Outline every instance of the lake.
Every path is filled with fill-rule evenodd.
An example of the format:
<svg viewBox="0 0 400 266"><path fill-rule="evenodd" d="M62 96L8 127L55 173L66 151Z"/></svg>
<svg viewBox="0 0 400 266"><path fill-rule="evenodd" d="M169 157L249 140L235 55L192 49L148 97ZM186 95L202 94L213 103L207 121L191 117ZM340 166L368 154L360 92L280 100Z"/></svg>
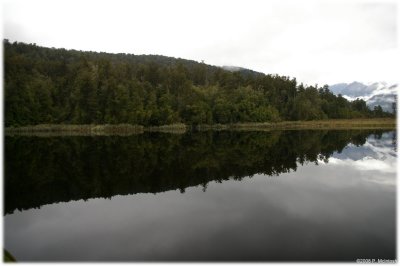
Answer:
<svg viewBox="0 0 400 266"><path fill-rule="evenodd" d="M4 247L19 261L273 261L355 261L359 259L396 259L396 132L385 130L293 130L288 131L253 132L227 131L188 132L184 134L148 133L127 136L37 137L21 136L5 137L4 212Z"/></svg>

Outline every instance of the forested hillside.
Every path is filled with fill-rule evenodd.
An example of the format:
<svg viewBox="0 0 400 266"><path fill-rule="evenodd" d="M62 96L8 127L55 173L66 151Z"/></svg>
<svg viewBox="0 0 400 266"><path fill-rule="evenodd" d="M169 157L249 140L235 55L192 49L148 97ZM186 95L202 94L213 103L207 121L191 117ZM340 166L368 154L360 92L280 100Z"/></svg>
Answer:
<svg viewBox="0 0 400 266"><path fill-rule="evenodd" d="M327 85L321 87L298 84L295 78L275 75L268 75L248 70L228 71L221 68L194 61L154 55L113 54L39 47L35 44L15 43L4 40L4 70L5 126L14 126L44 124L114 124L127 123L147 126L171 124L179 122L192 125L203 124L250 122L261 122L287 120L309 120L335 118L383 117L392 115L377 107L372 110L368 109L365 101L361 100L350 102L340 96L336 96L330 92Z"/></svg>

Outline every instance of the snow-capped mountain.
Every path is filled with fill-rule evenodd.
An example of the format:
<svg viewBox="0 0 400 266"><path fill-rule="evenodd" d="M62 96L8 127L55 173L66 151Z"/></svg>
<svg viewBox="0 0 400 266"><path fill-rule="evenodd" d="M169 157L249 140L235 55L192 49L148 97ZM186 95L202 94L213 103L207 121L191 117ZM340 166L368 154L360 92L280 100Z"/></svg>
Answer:
<svg viewBox="0 0 400 266"><path fill-rule="evenodd" d="M392 104L395 100L395 96L397 96L398 84L390 85L384 82L378 82L367 85L359 82L353 82L351 83L341 83L329 86L329 88L335 95L341 94L345 98L352 101L358 98L366 101L368 106L372 109L374 106L381 105L383 110L391 112L392 110Z"/></svg>

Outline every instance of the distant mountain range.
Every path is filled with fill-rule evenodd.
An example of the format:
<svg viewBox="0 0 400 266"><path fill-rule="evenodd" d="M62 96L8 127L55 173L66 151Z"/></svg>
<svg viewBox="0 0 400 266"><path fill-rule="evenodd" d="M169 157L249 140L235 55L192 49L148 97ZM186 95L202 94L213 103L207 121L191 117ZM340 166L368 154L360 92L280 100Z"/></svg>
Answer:
<svg viewBox="0 0 400 266"><path fill-rule="evenodd" d="M395 100L396 95L397 97L398 84L390 85L384 82L378 82L367 85L359 82L354 82L350 83L343 83L335 84L328 87L336 95L340 94L348 100L352 101L358 98L366 101L368 106L372 109L374 106L381 105L384 111L392 112L392 104Z"/></svg>

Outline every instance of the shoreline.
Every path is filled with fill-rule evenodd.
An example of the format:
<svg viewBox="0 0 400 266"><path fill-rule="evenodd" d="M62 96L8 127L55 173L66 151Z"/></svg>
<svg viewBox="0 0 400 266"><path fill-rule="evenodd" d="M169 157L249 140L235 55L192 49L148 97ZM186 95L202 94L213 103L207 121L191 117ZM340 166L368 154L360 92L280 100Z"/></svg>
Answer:
<svg viewBox="0 0 400 266"><path fill-rule="evenodd" d="M291 121L273 122L251 123L220 124L206 125L194 125L176 124L157 126L152 126L146 127L139 125L123 124L107 125L83 125L61 124L43 124L30 126L12 127L4 127L5 136L20 135L59 135L68 136L125 135L141 134L147 132L157 132L177 134L183 134L189 130L202 131L219 131L223 130L242 131L259 131L282 130L319 130L323 129L328 130L365 129L396 129L396 119L392 118L375 118L371 119L337 119L305 121Z"/></svg>

